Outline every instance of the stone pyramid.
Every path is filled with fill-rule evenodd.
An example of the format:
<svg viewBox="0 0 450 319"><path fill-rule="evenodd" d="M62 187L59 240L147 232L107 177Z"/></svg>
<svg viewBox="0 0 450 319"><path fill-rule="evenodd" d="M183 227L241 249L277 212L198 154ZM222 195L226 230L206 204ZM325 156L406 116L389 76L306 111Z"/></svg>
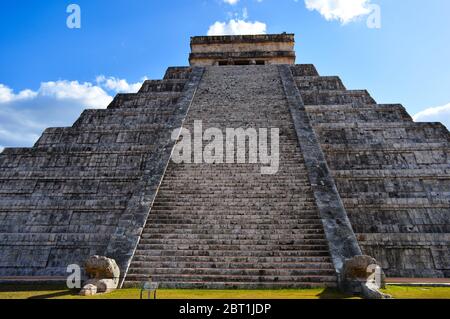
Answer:
<svg viewBox="0 0 450 319"><path fill-rule="evenodd" d="M67 276L66 269L69 264L82 264L90 255L103 255L117 260L123 274L122 283L133 285L151 276L165 287L198 288L269 288L336 287L344 260L364 253L376 258L389 277L450 277L450 132L440 123L415 123L401 105L378 105L367 91L347 90L339 78L320 76L313 65L295 65L294 34L275 35L199 37L191 38L190 67L170 67L163 80L145 82L137 94L119 94L106 110L86 110L71 128L48 128L33 148L6 149L0 156L0 280L40 279L46 281ZM202 121L204 128L278 128L280 132L280 161L278 174L261 175L261 164L177 163L170 160L177 142L171 136L177 128L193 129L195 121Z"/></svg>

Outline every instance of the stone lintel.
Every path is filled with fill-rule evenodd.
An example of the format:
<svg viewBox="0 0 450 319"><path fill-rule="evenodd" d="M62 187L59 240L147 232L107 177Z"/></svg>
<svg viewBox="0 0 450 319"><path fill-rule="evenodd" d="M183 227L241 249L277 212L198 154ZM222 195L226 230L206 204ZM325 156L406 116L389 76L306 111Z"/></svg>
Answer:
<svg viewBox="0 0 450 319"><path fill-rule="evenodd" d="M274 34L252 35L234 35L212 36L197 36L191 37L191 47L194 45L204 44L208 45L212 44L237 43L256 43L279 42L295 42L295 35L283 33L284 34Z"/></svg>

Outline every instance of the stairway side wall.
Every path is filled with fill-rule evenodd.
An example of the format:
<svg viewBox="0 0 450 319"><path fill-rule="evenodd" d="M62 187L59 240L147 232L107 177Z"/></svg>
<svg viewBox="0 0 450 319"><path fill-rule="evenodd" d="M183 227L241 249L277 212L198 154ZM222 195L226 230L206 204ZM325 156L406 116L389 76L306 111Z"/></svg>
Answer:
<svg viewBox="0 0 450 319"><path fill-rule="evenodd" d="M172 140L172 133L174 130L182 127L202 77L204 69L199 67L194 67L190 77L184 88L183 94L177 104L177 109L169 125L168 129L164 131L164 137L163 141L158 148L158 152L154 152L146 159L144 173L141 178L137 187L138 191L134 193L119 221L115 232L110 241L106 252L108 256L114 258L117 262L122 271L123 278L125 278L127 272L149 214L160 185L170 160L176 141Z"/></svg>
<svg viewBox="0 0 450 319"><path fill-rule="evenodd" d="M340 274L344 266L346 260L362 254L346 212L321 148L311 124L302 99L293 76L292 69L288 66L284 65L279 67L280 74L283 84L284 89L288 102L290 111L295 127L300 147L304 158L310 181L318 209L324 226L324 230L327 238L330 252L337 274Z"/></svg>
<svg viewBox="0 0 450 319"><path fill-rule="evenodd" d="M124 236L139 229L138 223L144 224L145 209L151 202L149 195L153 190L149 184L143 185L142 181L151 175L150 183L156 183L161 172L154 169L164 167L164 161L170 154L170 138L173 129L180 126L186 112L187 102L192 94L192 78L197 79L199 70L187 68L170 68L162 81L146 81L138 94L119 94L106 110L86 110L72 127L47 129L33 148L7 149L0 155L0 277L48 276L66 276L66 267L71 264L82 265L89 255L108 255L117 247L119 231L123 230ZM136 215L128 214L138 200ZM123 264L119 255L109 255L118 258L123 272ZM149 162L155 162L152 171ZM124 222L128 217L132 218L129 223ZM124 229L125 225L134 229Z"/></svg>
<svg viewBox="0 0 450 319"><path fill-rule="evenodd" d="M321 144L354 230L364 253L375 257L382 265L387 275L393 277L450 277L450 179L450 151L449 144L450 136L446 128L440 123L414 123L402 105L380 105L364 90L347 90L338 77L323 77L300 66L295 66L296 81L312 124Z"/></svg>

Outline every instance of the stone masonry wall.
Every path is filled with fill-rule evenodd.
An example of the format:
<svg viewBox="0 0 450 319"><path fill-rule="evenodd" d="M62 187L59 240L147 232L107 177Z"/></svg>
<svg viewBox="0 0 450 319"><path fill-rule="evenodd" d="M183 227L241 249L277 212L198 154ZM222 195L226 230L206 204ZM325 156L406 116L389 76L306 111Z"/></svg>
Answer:
<svg viewBox="0 0 450 319"><path fill-rule="evenodd" d="M141 181L150 172L154 174L154 179L161 178L170 155L170 137L173 129L181 126L192 90L189 84L193 73L191 68L170 68L163 81L146 81L138 94L118 95L106 110L86 110L72 127L47 129L33 148L7 149L0 155L0 276L64 276L68 264L82 264L89 255L110 253L121 263L126 255L115 256L124 216L129 216L130 205L137 199L145 199L143 192L151 193L152 189ZM136 217L131 227L136 231L146 222ZM141 210L150 205L149 201L142 201Z"/></svg>
<svg viewBox="0 0 450 319"><path fill-rule="evenodd" d="M117 259L123 273L127 271L133 258L129 281L139 281L142 275L156 274L174 286L204 286L199 280L215 282L211 287L283 287L335 286L336 275L331 268L330 244L326 241L311 181L311 171L299 146L295 126L289 111L295 103L290 100L276 67L272 66L210 68L195 102L194 97L203 76L203 68L169 68L163 81L146 81L138 94L119 94L106 110L86 110L71 128L48 128L33 148L7 149L0 155L0 277L29 276L65 276L68 264L81 264L89 255L100 254ZM379 105L366 90L347 90L338 77L321 77L313 65L299 65L290 67L310 123L314 129L351 224L363 252L376 258L390 277L450 277L450 134L441 123L414 123L401 104ZM282 129L282 169L278 180L252 173L256 168L243 165L230 167L216 165L207 169L193 165L172 165L166 170L174 144L169 137L174 129L182 126L192 103L192 109L186 125L190 128L192 120L201 119L212 125L278 127ZM159 186L162 191L155 200Z"/></svg>
<svg viewBox="0 0 450 319"><path fill-rule="evenodd" d="M403 107L397 104L389 105L378 105L366 90L352 91L346 89L338 77L320 77L316 71L309 74L302 74L293 68L297 84L301 93L309 115L328 161L355 232L362 248L365 253L374 257L380 261L388 276L423 277L450 277L450 134L441 123L414 123Z"/></svg>

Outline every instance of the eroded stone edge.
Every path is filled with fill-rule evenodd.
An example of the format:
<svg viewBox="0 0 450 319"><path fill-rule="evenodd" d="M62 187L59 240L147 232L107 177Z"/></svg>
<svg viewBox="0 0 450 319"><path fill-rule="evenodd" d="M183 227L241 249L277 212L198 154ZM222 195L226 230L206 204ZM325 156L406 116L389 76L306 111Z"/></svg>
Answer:
<svg viewBox="0 0 450 319"><path fill-rule="evenodd" d="M317 206L321 217L330 252L337 275L339 284L342 288L342 282L341 273L346 260L363 254L353 230L342 201L322 150L311 124L304 105L303 100L293 77L290 66L286 65L280 65L279 68L280 75L297 135L299 144L302 151L305 163Z"/></svg>
<svg viewBox="0 0 450 319"><path fill-rule="evenodd" d="M138 192L133 194L127 205L127 207L120 219L113 235L109 242L106 252L107 256L116 260L120 268L122 275L119 286L122 286L146 223L151 211L152 206L172 155L175 143L171 138L171 132L167 133L168 138L161 147L160 152L154 152L146 159L144 173L138 184ZM200 67L194 67L190 77L185 86L183 94L178 103L178 111L174 118L173 129L182 127L204 73L204 68Z"/></svg>

